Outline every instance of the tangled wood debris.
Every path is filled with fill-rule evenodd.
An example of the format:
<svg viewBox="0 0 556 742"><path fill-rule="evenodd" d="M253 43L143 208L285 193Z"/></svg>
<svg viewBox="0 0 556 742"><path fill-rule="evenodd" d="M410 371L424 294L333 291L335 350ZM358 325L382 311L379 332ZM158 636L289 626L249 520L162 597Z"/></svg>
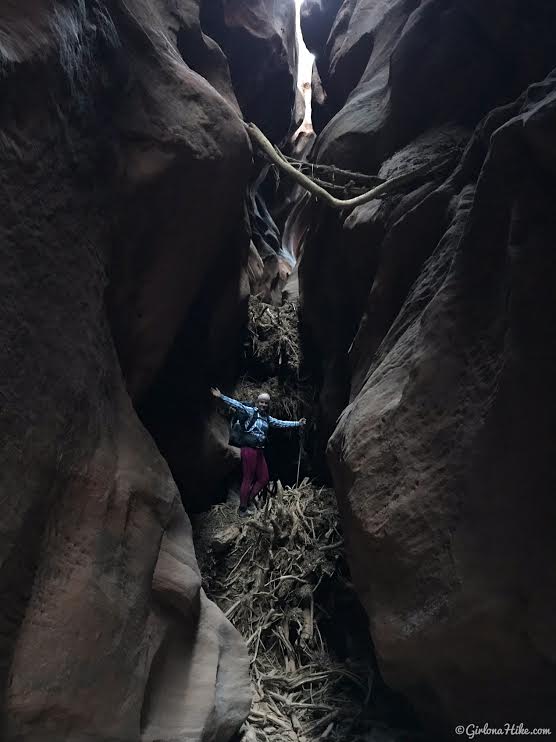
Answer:
<svg viewBox="0 0 556 742"><path fill-rule="evenodd" d="M336 625L343 620L337 601L356 600L351 588L343 550L343 540L338 528L336 502L332 490L315 487L305 480L298 488L279 489L276 496L268 499L253 518L241 521L236 515L236 504L224 503L202 515L196 525L196 549L206 591L243 635L250 651L254 699L250 715L245 725L243 740L291 742L310 742L314 740L360 741L372 739L367 734L376 727L369 714L374 674L369 652L359 646L346 660L330 640L331 625L349 642L353 627Z"/></svg>
<svg viewBox="0 0 556 742"><path fill-rule="evenodd" d="M398 720L397 705L393 713L375 668L366 616L352 588L339 525L336 499L332 489L316 487L305 478L299 487L283 489L279 484L273 497L268 496L251 519L239 519L235 500L224 503L194 517L194 541L205 590L242 634L250 653L254 703L238 742L312 742L318 740L350 742L411 742L416 739L392 728L389 715ZM300 346L298 308L293 302L276 308L251 297L244 353L245 375L236 388L235 397L252 402L262 388L272 397L272 414L283 419L299 419L310 408L313 390L301 377L302 355Z"/></svg>
<svg viewBox="0 0 556 742"><path fill-rule="evenodd" d="M250 298L247 330L246 357L251 363L262 367L265 376L273 376L298 375L301 362L301 354L299 338L299 328L298 309L296 303L288 302L278 307L269 305L255 298Z"/></svg>
<svg viewBox="0 0 556 742"><path fill-rule="evenodd" d="M307 416L312 404L314 389L301 375L302 357L299 336L299 324L298 307L294 302L288 302L279 307L267 304L252 296L249 303L248 320L244 344L243 363L244 373L236 386L234 394L238 399L250 403L254 402L261 390L268 392L272 400L272 414L281 419L298 419L303 416Z"/></svg>
<svg viewBox="0 0 556 742"><path fill-rule="evenodd" d="M307 385L295 384L288 377L282 380L275 377L271 377L263 382L255 381L244 375L239 381L234 393L237 398L248 403L253 403L261 391L267 392L272 400L272 415L280 419L291 420L297 420L306 414L308 401L313 390Z"/></svg>

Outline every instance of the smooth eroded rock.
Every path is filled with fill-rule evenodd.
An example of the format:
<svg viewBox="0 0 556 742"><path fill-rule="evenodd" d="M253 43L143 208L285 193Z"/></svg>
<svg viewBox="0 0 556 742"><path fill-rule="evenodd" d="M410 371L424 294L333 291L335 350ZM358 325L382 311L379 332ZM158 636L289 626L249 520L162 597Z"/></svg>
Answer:
<svg viewBox="0 0 556 742"><path fill-rule="evenodd" d="M205 325L216 336L189 347L190 358L209 347L218 366L236 328L241 324L238 298L246 255L240 248L244 190L250 165L250 149L238 113L222 53L200 33L196 4L130 1L112 4L8 3L0 12L1 95L0 152L3 202L0 219L2 375L2 476L0 672L3 694L0 737L8 742L227 740L242 721L249 707L248 661L240 636L202 593L187 517L170 470L131 405L155 383L179 334L199 320L197 297L226 264L228 291L206 308ZM184 422L197 433L191 456L202 462L199 443L205 423L190 409ZM195 59L180 54L181 38L196 40ZM207 380L194 391L201 399Z"/></svg>
<svg viewBox="0 0 556 742"><path fill-rule="evenodd" d="M277 2L273 0L256 0L252 3L241 0L201 0L201 16L203 29L220 44L228 59L234 88L245 119L258 125L272 141L279 141L286 136L290 128L294 112L297 76L297 47L295 33L295 6L293 2Z"/></svg>
<svg viewBox="0 0 556 742"><path fill-rule="evenodd" d="M554 645L548 628L556 599L548 565L553 563L554 473L549 453L555 442L552 382L555 356L548 330L554 319L548 288L553 276L554 104L554 77L541 82L556 64L552 37L556 29L556 8L550 4L423 1L344 2L333 24L326 45L326 70L319 69L328 101L338 110L319 135L313 150L317 161L385 177L447 159L448 169L386 199L338 213L312 203L299 214L296 232L305 234L299 271L306 347L319 387L318 421L322 448L332 434L327 452L343 515L354 578L369 616L372 636L386 683L405 694L433 730L450 737L457 723L526 722L529 727L553 725L552 710Z"/></svg>
<svg viewBox="0 0 556 742"><path fill-rule="evenodd" d="M495 726L522 722L530 728L555 725L552 698L556 690L556 645L549 629L556 602L551 566L556 556L551 528L556 512L553 496L556 472L549 453L556 441L556 401L552 388L556 356L549 329L556 320L551 292L556 266L552 247L556 226L552 204L555 192L556 159L552 134L556 120L556 78L531 89L517 105L490 120L491 145L475 189L468 161L449 181L410 211L392 228L387 238L389 251L397 256L398 269L383 281L380 295L376 277L365 317L354 342L352 400L342 414L329 445L329 458L342 508L354 580L369 616L372 636L385 681L406 694L429 725L448 735L455 724L488 723ZM433 250L422 266L397 316L380 325L393 300L388 291L409 261L403 241L415 251L426 225L439 222L439 212L446 220L439 240L426 229ZM465 159L473 159L474 140Z"/></svg>

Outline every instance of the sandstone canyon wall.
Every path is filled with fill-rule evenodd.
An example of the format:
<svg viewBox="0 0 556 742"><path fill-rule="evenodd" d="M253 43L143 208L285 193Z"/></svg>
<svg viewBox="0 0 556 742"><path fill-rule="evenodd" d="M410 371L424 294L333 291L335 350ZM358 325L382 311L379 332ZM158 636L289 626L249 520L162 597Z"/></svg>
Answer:
<svg viewBox="0 0 556 742"><path fill-rule="evenodd" d="M252 155L240 118L253 119L277 142L289 132L295 96L294 12L288 2L223 0L6 0L0 10L1 309L2 477L0 671L2 687L1 740L35 742L228 740L249 709L248 658L240 637L203 592L185 509L206 501L233 463L223 427L212 414L207 385L232 383L250 286L273 279L251 236L244 200L249 189ZM552 453L556 439L554 317L556 157L556 5L539 0L307 0L302 21L307 43L316 54L314 120L319 134L311 155L321 162L388 177L427 163L444 163L435 176L400 195L335 214L306 199L296 205L288 233L306 236L300 268L305 344L319 390L319 429L340 501L353 576L367 614L381 670L388 685L405 694L432 730L449 739L455 723L523 721L531 727L556 724L549 712L556 690L554 637L555 480Z"/></svg>
<svg viewBox="0 0 556 742"><path fill-rule="evenodd" d="M296 93L297 65L297 46L295 34L295 2L271 0L215 0L211 2L205 0L201 5L201 18L204 29L220 44L229 61L231 76L239 103L246 119L255 123L273 140L280 141L287 135L291 125Z"/></svg>
<svg viewBox="0 0 556 742"><path fill-rule="evenodd" d="M432 729L451 739L455 724L523 722L531 728L554 725L556 643L551 628L556 608L554 521L556 419L554 323L556 155L556 5L547 2L435 0L348 0L342 3L311 1L303 20L306 39L311 41L329 110L313 151L316 161L389 177L426 163L451 162L450 171L398 196L337 213L313 205L300 216L308 232L300 268L304 325L320 387L319 414L323 445L329 437L328 456L342 511L354 580L366 609L379 663L387 684L404 693Z"/></svg>
<svg viewBox="0 0 556 742"><path fill-rule="evenodd" d="M250 241L244 219L244 197L251 165L251 153L224 53L201 28L196 0L118 0L114 3L47 0L7 0L0 9L0 172L2 200L0 215L2 475L0 658L2 701L0 737L7 742L227 740L243 720L250 705L247 653L240 636L203 593L183 503L194 499L219 443L219 430L207 422L207 384L212 374L223 384L231 380L248 289L246 268ZM136 406L160 436L167 408L157 417L149 405L149 394L169 377L177 388L183 392L173 400L175 426L164 441L171 466L184 459L180 493L154 441L137 417ZM291 60L273 60L287 79ZM260 55L272 57L272 49L261 42ZM269 4L266 24L277 25Z"/></svg>

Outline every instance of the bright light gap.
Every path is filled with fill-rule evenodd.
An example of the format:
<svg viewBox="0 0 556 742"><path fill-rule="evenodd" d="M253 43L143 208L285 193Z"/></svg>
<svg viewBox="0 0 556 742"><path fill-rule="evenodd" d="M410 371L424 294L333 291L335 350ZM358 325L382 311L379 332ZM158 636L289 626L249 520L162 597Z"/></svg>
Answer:
<svg viewBox="0 0 556 742"><path fill-rule="evenodd" d="M314 55L310 53L306 47L301 33L300 18L300 10L304 0L295 0L296 10L296 26L299 55L298 62L298 75L297 84L305 99L305 119L301 128L307 127L311 127L311 86L312 70L314 59Z"/></svg>

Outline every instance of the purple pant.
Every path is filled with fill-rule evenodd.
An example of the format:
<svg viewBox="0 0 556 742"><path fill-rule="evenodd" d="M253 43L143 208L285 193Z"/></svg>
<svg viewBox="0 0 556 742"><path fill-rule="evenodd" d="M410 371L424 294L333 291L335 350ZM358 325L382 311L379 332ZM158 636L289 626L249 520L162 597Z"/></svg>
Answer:
<svg viewBox="0 0 556 742"><path fill-rule="evenodd" d="M240 505L244 507L268 484L269 478L269 473L263 449L247 448L241 448L242 478L240 493Z"/></svg>

